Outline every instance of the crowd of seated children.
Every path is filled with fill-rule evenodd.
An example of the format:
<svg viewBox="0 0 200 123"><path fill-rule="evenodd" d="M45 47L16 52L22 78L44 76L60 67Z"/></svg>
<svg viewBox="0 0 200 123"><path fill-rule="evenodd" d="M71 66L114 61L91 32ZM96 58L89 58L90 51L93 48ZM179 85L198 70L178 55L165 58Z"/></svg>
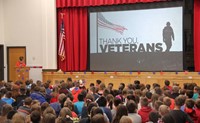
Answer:
<svg viewBox="0 0 200 123"><path fill-rule="evenodd" d="M200 87L195 83L184 83L183 88L176 84L171 85L169 80L164 80L164 87L161 87L159 84L155 83L153 85L145 84L137 80L131 83L126 84L121 82L118 89L113 89L114 83L110 83L106 85L100 80L98 80L94 83L90 83L89 89L84 86L84 80L73 81L69 78L65 81L63 80L53 85L52 86L51 81L44 82L38 81L34 83L32 80L27 80L24 85L21 81L11 82L0 81L0 122L3 123L200 123Z"/></svg>

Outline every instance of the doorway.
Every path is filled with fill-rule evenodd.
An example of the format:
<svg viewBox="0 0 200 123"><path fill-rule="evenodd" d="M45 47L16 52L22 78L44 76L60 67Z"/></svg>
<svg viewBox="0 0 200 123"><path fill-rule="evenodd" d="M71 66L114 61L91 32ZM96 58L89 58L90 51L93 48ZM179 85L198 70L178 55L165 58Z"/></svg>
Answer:
<svg viewBox="0 0 200 123"><path fill-rule="evenodd" d="M0 81L3 80L4 80L4 46L2 45L0 45Z"/></svg>
<svg viewBox="0 0 200 123"><path fill-rule="evenodd" d="M19 57L22 56L24 57L24 61L26 64L26 47L7 47L7 55L9 56L7 56L8 72L8 81L15 81L16 79L16 75L15 77L16 73L15 68L17 60L18 61L19 61Z"/></svg>

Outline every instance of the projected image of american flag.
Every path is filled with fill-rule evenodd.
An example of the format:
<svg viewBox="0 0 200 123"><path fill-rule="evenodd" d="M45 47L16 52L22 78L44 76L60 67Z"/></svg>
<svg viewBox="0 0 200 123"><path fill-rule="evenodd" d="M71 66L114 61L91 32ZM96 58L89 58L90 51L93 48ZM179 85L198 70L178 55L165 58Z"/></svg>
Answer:
<svg viewBox="0 0 200 123"><path fill-rule="evenodd" d="M119 25L112 23L105 18L102 13L99 12L98 15L98 25L99 27L113 30L121 34L122 35L125 30L128 30L126 28L120 25Z"/></svg>

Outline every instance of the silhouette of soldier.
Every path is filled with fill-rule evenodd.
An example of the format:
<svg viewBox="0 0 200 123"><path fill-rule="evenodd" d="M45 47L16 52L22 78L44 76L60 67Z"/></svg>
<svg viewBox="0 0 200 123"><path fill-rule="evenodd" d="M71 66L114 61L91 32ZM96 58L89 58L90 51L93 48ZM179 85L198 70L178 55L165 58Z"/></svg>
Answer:
<svg viewBox="0 0 200 123"><path fill-rule="evenodd" d="M163 42L165 42L166 46L167 47L165 52L169 52L171 48L172 44L172 38L174 41L174 33L172 27L170 26L170 22L167 22L166 25L163 30Z"/></svg>

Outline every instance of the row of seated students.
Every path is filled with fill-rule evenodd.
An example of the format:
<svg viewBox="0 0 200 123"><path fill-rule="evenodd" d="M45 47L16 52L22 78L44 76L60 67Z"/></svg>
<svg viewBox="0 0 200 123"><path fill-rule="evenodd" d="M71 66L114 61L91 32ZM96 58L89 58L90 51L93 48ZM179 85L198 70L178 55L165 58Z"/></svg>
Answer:
<svg viewBox="0 0 200 123"><path fill-rule="evenodd" d="M121 83L118 89L113 89L113 83L109 83L107 86L98 79L95 83L91 83L89 88L85 88L83 80L73 81L69 77L66 82L62 81L59 83L52 85L50 80L44 83L38 80L35 84L32 80L27 80L25 85L19 81L13 83L1 81L0 84L0 122L3 123L200 123L200 88L194 83L185 83L182 88L176 84L170 85L170 81L166 80L164 82L165 86L160 88L160 85L155 83L152 86L148 84L145 85L136 80L131 84L127 84Z"/></svg>

